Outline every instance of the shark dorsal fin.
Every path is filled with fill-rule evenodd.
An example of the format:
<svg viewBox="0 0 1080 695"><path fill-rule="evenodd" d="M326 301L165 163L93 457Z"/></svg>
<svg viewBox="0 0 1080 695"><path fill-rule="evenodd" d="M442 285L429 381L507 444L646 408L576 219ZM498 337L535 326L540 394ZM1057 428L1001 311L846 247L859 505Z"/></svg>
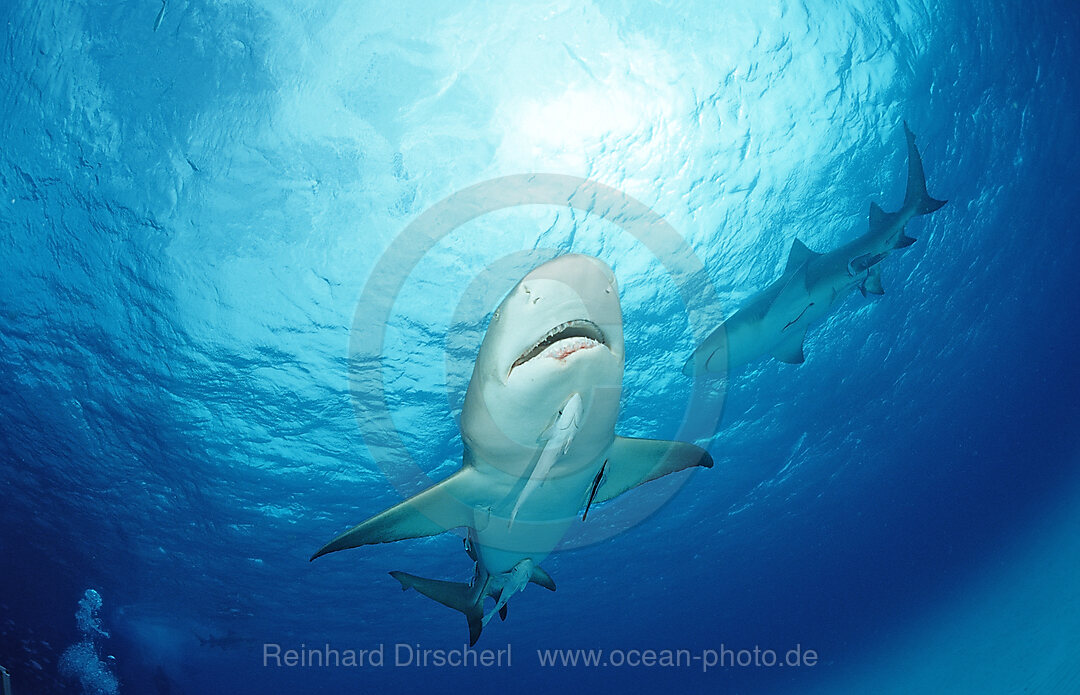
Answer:
<svg viewBox="0 0 1080 695"><path fill-rule="evenodd" d="M871 234L880 233L884 232L889 227L899 218L899 213L889 213L884 211L880 206L871 201L869 215L869 230Z"/></svg>
<svg viewBox="0 0 1080 695"><path fill-rule="evenodd" d="M869 212L869 227L871 231L878 229L885 223L885 214L881 207L874 202L871 202Z"/></svg>
<svg viewBox="0 0 1080 695"><path fill-rule="evenodd" d="M769 304L768 312L775 306L784 306L788 303L799 303L795 298L809 296L809 284L807 276L807 267L805 263L786 273L787 277L781 289Z"/></svg>
<svg viewBox="0 0 1080 695"><path fill-rule="evenodd" d="M802 364L805 360L803 347L805 336L805 330L794 334L775 348L772 353L773 357L782 362L790 364Z"/></svg>
<svg viewBox="0 0 1080 695"><path fill-rule="evenodd" d="M795 238L792 244L787 261L785 272L788 272L808 262L821 255L811 250L799 239Z"/></svg>

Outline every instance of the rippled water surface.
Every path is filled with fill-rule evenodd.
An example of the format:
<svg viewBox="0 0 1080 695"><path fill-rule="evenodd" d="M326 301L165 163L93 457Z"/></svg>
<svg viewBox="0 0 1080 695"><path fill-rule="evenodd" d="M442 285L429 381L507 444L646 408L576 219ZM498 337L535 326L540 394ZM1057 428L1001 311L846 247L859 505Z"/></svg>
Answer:
<svg viewBox="0 0 1080 695"><path fill-rule="evenodd" d="M99 3L10 0L2 5L0 197L0 657L17 692L205 693L413 691L436 679L440 688L733 692L881 692L880 673L900 692L1073 692L1080 683L1073 650L1080 635L1076 519L1077 345L1077 15L1071 5L931 2L644 2L529 5L177 0ZM568 251L596 255L612 266L620 284L628 352L619 433L673 439L681 429L692 383L679 370L700 336L781 273L793 238L825 252L865 232L870 201L897 210L905 185L904 120L918 136L931 194L951 202L907 227L919 243L882 263L884 297L849 296L808 335L805 365L759 361L708 387L716 435L703 439L717 466L694 474L659 513L608 540L559 553L545 563L559 592L531 588L512 601L509 621L488 625L479 647L513 650L511 667L393 667L395 645L460 650L468 635L461 616L396 586L387 570L465 581L472 567L453 535L350 551L309 564L308 556L336 533L402 498L350 398L350 370L382 369L386 404L410 458L437 479L461 465L457 415L490 312L513 283L540 261ZM589 206L521 205L479 216L437 241L403 277L385 321L371 321L361 297L390 243L431 206L468 186L501 176L536 173L584 177L626 193L665 218L704 264L716 306L690 307L656 251ZM815 650L813 668L541 667L537 649L746 649ZM386 666L359 669L263 668L264 644L386 650ZM350 361L350 344L384 333L382 363ZM620 500L588 523L618 525Z"/></svg>

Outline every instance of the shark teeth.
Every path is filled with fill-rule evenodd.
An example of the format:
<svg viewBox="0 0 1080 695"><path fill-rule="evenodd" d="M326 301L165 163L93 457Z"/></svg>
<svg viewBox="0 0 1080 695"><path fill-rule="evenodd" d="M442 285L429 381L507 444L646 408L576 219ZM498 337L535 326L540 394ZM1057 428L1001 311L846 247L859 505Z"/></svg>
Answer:
<svg viewBox="0 0 1080 695"><path fill-rule="evenodd" d="M511 370L539 356L563 358L578 350L596 345L606 345L606 339L602 330L593 322L582 319L562 323L552 329L523 353L511 366ZM558 343L568 340L572 342L564 346L560 346L553 350L549 349Z"/></svg>

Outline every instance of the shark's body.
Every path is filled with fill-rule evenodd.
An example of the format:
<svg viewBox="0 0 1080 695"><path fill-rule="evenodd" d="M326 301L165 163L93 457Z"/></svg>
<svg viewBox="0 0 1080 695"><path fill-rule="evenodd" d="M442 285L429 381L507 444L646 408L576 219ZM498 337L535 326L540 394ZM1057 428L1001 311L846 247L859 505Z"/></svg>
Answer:
<svg viewBox="0 0 1080 695"><path fill-rule="evenodd" d="M893 252L910 246L916 240L905 235L905 226L911 218L936 211L947 202L933 199L927 194L923 167L914 136L905 124L909 167L904 205L898 212L887 213L871 202L867 233L828 253L814 253L798 239L793 242L783 275L737 310L699 346L684 366L685 374L722 373L768 355L786 363L798 364L804 361L803 344L807 328L826 314L836 300L855 287L865 294L883 294L879 263Z"/></svg>
<svg viewBox="0 0 1080 695"><path fill-rule="evenodd" d="M604 502L642 483L691 466L712 466L708 452L690 444L616 437L614 429L620 402L624 357L621 312L615 278L605 263L587 256L566 255L539 266L518 283L494 313L478 355L462 411L463 467L449 478L354 527L324 546L312 558L346 548L438 534L453 528L467 528L466 550L475 563L474 579L468 584L427 579L400 572L391 573L406 589L411 588L466 615L473 644L492 615L506 616L506 600L532 582L554 591L555 584L539 565L561 540L580 512L594 502ZM483 602L488 595L497 601L485 616Z"/></svg>

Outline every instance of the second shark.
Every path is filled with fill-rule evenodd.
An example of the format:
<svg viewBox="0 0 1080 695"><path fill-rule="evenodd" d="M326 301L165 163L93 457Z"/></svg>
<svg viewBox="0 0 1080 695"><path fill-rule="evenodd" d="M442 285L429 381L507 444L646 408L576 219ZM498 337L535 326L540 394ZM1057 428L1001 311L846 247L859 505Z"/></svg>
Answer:
<svg viewBox="0 0 1080 695"><path fill-rule="evenodd" d="M796 238L792 245L783 275L733 314L702 342L682 369L688 375L707 373L725 374L730 370L768 355L786 363L799 364L804 361L803 345L807 328L826 314L837 299L856 287L864 294L883 294L879 264L893 252L910 246L916 240L906 235L904 226L914 217L931 213L942 207L947 201L932 199L927 192L923 167L914 136L904 123L908 154L908 173L905 199L900 211L888 213L871 202L867 233L828 253L816 253Z"/></svg>

